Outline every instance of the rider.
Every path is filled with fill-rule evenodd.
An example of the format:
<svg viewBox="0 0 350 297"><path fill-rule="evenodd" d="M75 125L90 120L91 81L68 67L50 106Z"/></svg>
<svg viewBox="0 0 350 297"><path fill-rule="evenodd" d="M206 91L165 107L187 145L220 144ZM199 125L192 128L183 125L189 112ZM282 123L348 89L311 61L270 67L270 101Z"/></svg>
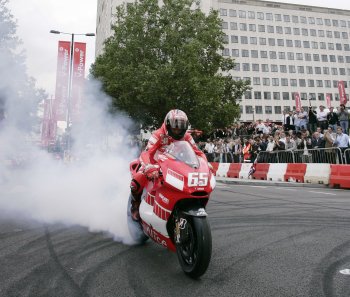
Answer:
<svg viewBox="0 0 350 297"><path fill-rule="evenodd" d="M140 219L139 212L139 204L140 206L142 192L147 180L152 180L158 177L159 173L159 167L156 160L157 158L156 151L165 151L165 147L176 141L183 140L189 142L196 154L205 160L207 160L205 155L196 145L190 133L186 133L189 123L187 116L184 112L178 109L173 109L168 112L162 125L159 129L153 132L148 142L146 149L140 154L140 162L141 166L137 173L133 177L130 185L132 197L131 205L131 213L133 220L137 221Z"/></svg>

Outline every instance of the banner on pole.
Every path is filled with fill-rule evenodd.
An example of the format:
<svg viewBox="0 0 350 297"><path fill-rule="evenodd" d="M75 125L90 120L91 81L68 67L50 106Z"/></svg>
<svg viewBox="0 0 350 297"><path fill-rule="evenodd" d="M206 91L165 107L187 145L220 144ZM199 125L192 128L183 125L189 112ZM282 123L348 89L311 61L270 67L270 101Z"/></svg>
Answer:
<svg viewBox="0 0 350 297"><path fill-rule="evenodd" d="M340 104L344 104L345 105L347 101L346 94L345 90L344 81L338 81L338 90L339 92Z"/></svg>
<svg viewBox="0 0 350 297"><path fill-rule="evenodd" d="M41 141L41 145L45 147L46 147L50 144L54 143L56 138L57 127L55 119L53 118L52 109L52 99L48 99L44 101L44 109L42 126Z"/></svg>
<svg viewBox="0 0 350 297"><path fill-rule="evenodd" d="M331 95L332 94L328 93L326 95L326 100L327 108L330 108L331 106Z"/></svg>
<svg viewBox="0 0 350 297"><path fill-rule="evenodd" d="M72 93L70 105L70 112L72 121L77 121L81 112L83 97L85 77L85 72L86 50L86 43L75 42L74 45L73 63L72 88Z"/></svg>
<svg viewBox="0 0 350 297"><path fill-rule="evenodd" d="M294 95L295 104L296 108L297 111L301 109L301 100L300 96L298 92L295 92Z"/></svg>
<svg viewBox="0 0 350 297"><path fill-rule="evenodd" d="M68 93L69 84L70 48L71 43L67 41L59 41L58 46L57 69L56 76L56 80L55 99L53 112L54 114L54 118L59 121L66 121Z"/></svg>

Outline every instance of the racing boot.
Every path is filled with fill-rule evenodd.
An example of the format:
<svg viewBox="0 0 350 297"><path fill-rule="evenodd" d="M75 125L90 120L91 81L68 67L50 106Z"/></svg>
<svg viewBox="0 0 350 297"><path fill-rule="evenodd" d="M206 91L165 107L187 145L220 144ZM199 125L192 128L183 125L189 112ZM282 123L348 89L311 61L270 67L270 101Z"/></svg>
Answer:
<svg viewBox="0 0 350 297"><path fill-rule="evenodd" d="M130 186L132 199L131 200L131 216L134 221L140 221L139 208L141 201L141 195L140 190L139 192L140 187L136 180L132 180Z"/></svg>

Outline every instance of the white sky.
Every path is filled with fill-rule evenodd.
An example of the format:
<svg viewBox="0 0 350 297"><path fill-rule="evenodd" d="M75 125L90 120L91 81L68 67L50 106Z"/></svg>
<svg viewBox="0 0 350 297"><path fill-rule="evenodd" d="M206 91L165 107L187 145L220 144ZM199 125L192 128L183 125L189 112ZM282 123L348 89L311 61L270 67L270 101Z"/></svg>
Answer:
<svg viewBox="0 0 350 297"><path fill-rule="evenodd" d="M17 35L23 40L23 47L26 51L28 70L28 74L36 79L38 87L44 88L50 95L54 95L56 69L57 47L58 40L70 40L70 35L58 35L48 33L52 29L64 32L79 33L84 33L95 32L96 24L96 20L97 0L10 0L10 8L15 18L18 22ZM281 0L275 2L281 2L328 7L350 10L350 0ZM75 41L86 42L87 46L86 74L88 73L90 65L94 61L95 43L95 37L76 36Z"/></svg>

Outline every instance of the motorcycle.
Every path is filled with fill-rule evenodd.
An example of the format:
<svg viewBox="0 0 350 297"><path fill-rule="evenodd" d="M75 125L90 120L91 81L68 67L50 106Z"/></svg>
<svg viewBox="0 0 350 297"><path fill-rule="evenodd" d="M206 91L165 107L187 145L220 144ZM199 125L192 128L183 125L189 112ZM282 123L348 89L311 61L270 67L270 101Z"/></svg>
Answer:
<svg viewBox="0 0 350 297"><path fill-rule="evenodd" d="M164 152L157 152L156 157L159 167L159 179L149 180L144 188L139 209L140 219L138 223L131 218L131 194L129 200L127 214L129 231L134 241L140 244L145 242L149 238L168 249L177 253L178 260L185 274L193 278L198 278L206 272L211 258L212 242L210 226L207 217L206 207L211 193L214 189L216 184L215 177L208 165L207 161L197 156L187 141L179 141L173 143L166 148ZM136 173L140 166L139 159L130 163L130 170L132 175Z"/></svg>

